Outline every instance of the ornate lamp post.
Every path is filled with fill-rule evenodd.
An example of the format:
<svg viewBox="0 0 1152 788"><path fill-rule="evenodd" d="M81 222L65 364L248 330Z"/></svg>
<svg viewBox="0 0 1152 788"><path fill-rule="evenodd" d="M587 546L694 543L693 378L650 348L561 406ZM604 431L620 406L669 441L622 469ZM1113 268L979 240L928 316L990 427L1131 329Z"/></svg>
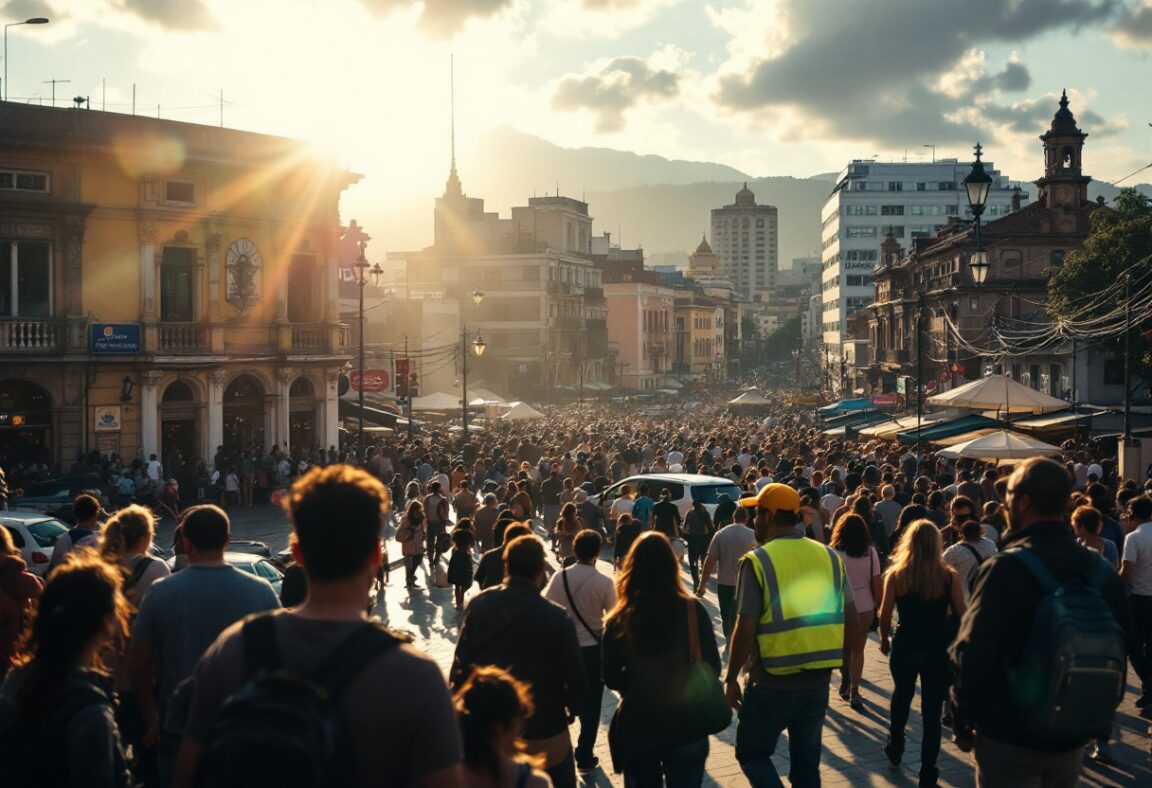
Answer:
<svg viewBox="0 0 1152 788"><path fill-rule="evenodd" d="M462 319L461 346L461 371L462 393L462 417L463 437L466 443L469 439L468 432L468 414L467 373L468 369L467 346L467 330ZM478 358L482 356L486 348L486 344L479 333L472 344L474 353ZM471 294L472 302L478 307L485 296L481 291L477 290Z"/></svg>
<svg viewBox="0 0 1152 788"><path fill-rule="evenodd" d="M359 287L359 370L358 413L358 457L363 463L365 452L364 425L364 411L365 405L364 394L365 350L365 318L364 295L365 287L370 281L374 288L379 285L383 270L378 263L370 266L365 256L366 241L362 239L358 242L359 255L352 268L355 280Z"/></svg>

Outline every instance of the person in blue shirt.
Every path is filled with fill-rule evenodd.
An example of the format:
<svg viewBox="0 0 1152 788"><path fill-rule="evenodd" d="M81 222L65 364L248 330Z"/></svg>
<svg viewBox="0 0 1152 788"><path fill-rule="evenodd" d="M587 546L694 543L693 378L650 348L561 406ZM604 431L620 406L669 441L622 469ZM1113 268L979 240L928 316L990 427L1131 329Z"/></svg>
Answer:
<svg viewBox="0 0 1152 788"><path fill-rule="evenodd" d="M640 524L642 529L645 530L651 526L652 513L655 503L649 496L650 489L647 484L641 484L639 488L639 495L635 500L632 512L632 517Z"/></svg>

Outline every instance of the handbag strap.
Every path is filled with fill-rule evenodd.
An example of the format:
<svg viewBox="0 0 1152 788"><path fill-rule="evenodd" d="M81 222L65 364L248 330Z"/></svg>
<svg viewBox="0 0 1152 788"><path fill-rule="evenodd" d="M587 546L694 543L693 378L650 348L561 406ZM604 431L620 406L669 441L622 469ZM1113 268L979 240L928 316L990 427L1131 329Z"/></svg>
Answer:
<svg viewBox="0 0 1152 788"><path fill-rule="evenodd" d="M601 637L589 626L580 613L570 590L568 575L568 570L566 567L561 573L565 590L569 603L571 612L575 615L577 619L596 642L597 644L601 643Z"/></svg>
<svg viewBox="0 0 1152 788"><path fill-rule="evenodd" d="M694 602L690 601L686 604L690 659L693 664L702 661L702 657L699 642L698 622Z"/></svg>

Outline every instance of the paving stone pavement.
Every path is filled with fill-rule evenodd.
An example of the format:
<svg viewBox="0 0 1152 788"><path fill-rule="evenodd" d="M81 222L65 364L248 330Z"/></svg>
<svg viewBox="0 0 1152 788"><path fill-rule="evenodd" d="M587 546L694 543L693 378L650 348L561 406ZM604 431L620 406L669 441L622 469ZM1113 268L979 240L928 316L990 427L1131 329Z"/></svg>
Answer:
<svg viewBox="0 0 1152 788"><path fill-rule="evenodd" d="M914 700L903 767L891 768L880 749L886 736L888 706L892 685L886 658L878 651L878 638L873 633L866 650L862 692L867 708L861 713L853 711L832 692L823 738L822 779L824 785L912 786L916 784L921 727L918 714L919 702ZM423 588L409 592L403 585L403 570L394 571L378 602L377 613L387 625L414 635L414 645L432 656L446 673L450 665L462 612L454 609L452 589L430 588L424 563L418 581ZM1132 702L1138 693L1130 675L1129 692L1118 714L1119 740L1112 745L1116 766L1103 767L1087 759L1081 784L1089 786L1152 786L1148 723L1136 717ZM727 730L711 739L704 786L748 786L734 755L735 721ZM288 529L282 515L268 508L233 512L234 534L240 538L261 539L277 550L286 546ZM951 744L948 728L938 761L941 786L973 786L975 782L970 757ZM606 740L607 727L616 703L613 693L606 691L596 753L602 767L585 778L584 786L623 786L623 777L612 773ZM714 591L703 600L713 616L718 644L724 648ZM787 739L783 735L775 761L782 776L788 774ZM158 544L170 545L172 522L163 522L157 537ZM611 562L600 561L599 570L612 576ZM685 568L685 584L691 580Z"/></svg>

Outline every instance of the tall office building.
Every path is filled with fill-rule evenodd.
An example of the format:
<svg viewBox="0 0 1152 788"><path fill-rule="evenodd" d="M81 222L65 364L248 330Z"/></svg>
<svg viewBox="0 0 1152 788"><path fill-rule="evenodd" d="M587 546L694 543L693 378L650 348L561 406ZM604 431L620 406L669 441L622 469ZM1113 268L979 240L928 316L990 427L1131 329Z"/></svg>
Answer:
<svg viewBox="0 0 1152 788"><path fill-rule="evenodd" d="M778 228L777 207L769 205L757 205L754 193L745 185L736 195L734 203L711 211L711 232L715 253L719 256L728 280L732 282L740 296L750 301L756 293L774 289L778 262Z"/></svg>
<svg viewBox="0 0 1152 788"><path fill-rule="evenodd" d="M855 159L842 170L822 211L821 295L823 347L834 369L839 369L846 337L848 315L873 303L875 292L872 272L880 258L880 247L888 228L906 249L914 239L932 237L952 218L972 218L962 181L971 170L971 162L961 162L956 159L943 159L930 163L894 163ZM1027 194L1012 188L1007 177L1003 176L987 161L984 167L993 180L984 216L986 222L1009 213L1027 200Z"/></svg>

